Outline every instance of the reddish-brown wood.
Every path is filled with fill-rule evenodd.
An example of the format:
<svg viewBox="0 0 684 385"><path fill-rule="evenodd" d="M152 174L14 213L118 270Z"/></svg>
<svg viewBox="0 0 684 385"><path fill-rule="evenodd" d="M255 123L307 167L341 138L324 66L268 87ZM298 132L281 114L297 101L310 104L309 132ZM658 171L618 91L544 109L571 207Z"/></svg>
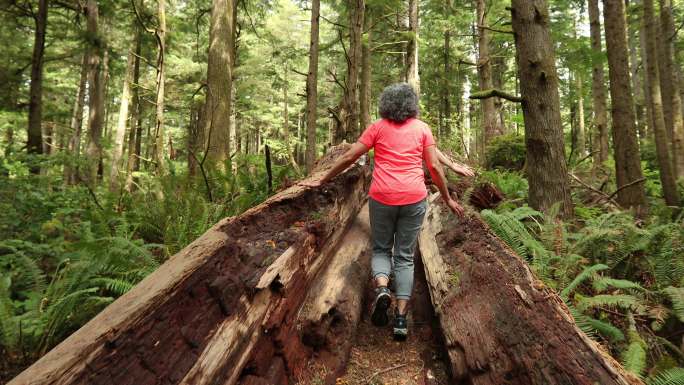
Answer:
<svg viewBox="0 0 684 385"><path fill-rule="evenodd" d="M13 385L36 384L233 384L241 377L247 381L249 373L242 370L257 354L265 365L254 367L255 373L266 378L269 384L287 381L287 376L306 360L307 351L290 331L310 286L321 267L327 264L364 200L369 176L366 168L355 164L322 188L316 190L294 185L241 215L221 221L46 355L9 383ZM344 148L337 148L319 164L313 178L319 178Z"/></svg>
<svg viewBox="0 0 684 385"><path fill-rule="evenodd" d="M468 213L466 220L458 220L433 199L419 238L419 246L434 307L442 328L452 376L454 380L474 385L505 384L536 385L571 384L641 384L640 380L627 376L619 365L577 328L562 300L553 292L544 288L540 281L536 281L526 263L491 232L486 224L474 213Z"/></svg>

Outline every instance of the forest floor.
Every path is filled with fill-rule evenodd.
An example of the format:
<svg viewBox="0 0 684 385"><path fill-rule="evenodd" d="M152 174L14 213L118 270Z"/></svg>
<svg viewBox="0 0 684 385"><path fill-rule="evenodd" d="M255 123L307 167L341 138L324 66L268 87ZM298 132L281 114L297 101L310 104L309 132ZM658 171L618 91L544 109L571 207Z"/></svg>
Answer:
<svg viewBox="0 0 684 385"><path fill-rule="evenodd" d="M415 262L415 275L414 290L409 313L409 338L405 341L397 341L393 339L391 325L380 328L371 324L369 317L369 306L364 306L365 312L357 330L356 339L351 351L345 375L337 379L337 385L436 385L449 383L444 361L440 330L434 314L421 261L417 255ZM371 303L372 290L369 290L366 303Z"/></svg>

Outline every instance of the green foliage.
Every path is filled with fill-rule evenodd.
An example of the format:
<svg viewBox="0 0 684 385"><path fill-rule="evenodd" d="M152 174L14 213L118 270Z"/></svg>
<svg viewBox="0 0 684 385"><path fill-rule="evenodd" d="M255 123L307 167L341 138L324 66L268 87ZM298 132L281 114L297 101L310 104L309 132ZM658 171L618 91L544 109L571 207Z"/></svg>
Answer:
<svg viewBox="0 0 684 385"><path fill-rule="evenodd" d="M486 165L488 169L502 169L514 171L522 170L525 163L526 151L524 136L513 134L495 136L487 146L486 153Z"/></svg>
<svg viewBox="0 0 684 385"><path fill-rule="evenodd" d="M684 385L684 368L680 368L671 369L661 372L654 376L651 376L646 379L646 385Z"/></svg>
<svg viewBox="0 0 684 385"><path fill-rule="evenodd" d="M622 354L622 363L625 369L635 374L640 377L643 375L647 365L646 348L646 344L641 337L636 331L630 331L628 335L630 342L627 348Z"/></svg>
<svg viewBox="0 0 684 385"><path fill-rule="evenodd" d="M483 171L477 176L484 181L492 183L510 200L522 200L526 199L528 192L528 181L518 172L511 172L503 170L492 170L490 171Z"/></svg>

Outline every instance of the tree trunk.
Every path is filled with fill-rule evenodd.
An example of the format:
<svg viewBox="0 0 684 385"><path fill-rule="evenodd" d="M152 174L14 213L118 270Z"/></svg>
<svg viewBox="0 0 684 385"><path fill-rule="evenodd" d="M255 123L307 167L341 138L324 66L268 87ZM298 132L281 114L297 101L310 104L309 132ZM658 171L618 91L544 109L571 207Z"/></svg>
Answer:
<svg viewBox="0 0 684 385"><path fill-rule="evenodd" d="M42 131L42 90L45 41L48 13L48 0L38 0L38 12L34 16L36 30L35 30L33 50L31 65L31 77L29 101L28 128L28 133L27 152L33 154L43 154ZM40 169L36 167L31 170L36 174Z"/></svg>
<svg viewBox="0 0 684 385"><path fill-rule="evenodd" d="M248 374L264 375L273 364L285 359L284 371L293 379L304 369L312 350L301 343L297 328L297 315L318 272L330 263L348 227L354 220L365 199L365 189L370 179L366 168L355 165L326 185L326 189L312 189L298 185L292 186L239 216L224 219L150 275L12 381L11 384L137 384L160 383L185 384L236 384ZM334 155L325 157L315 174L314 181L322 175L346 148L338 148ZM321 214L313 219L311 213Z"/></svg>
<svg viewBox="0 0 684 385"><path fill-rule="evenodd" d="M142 131L140 89L140 64L142 37L142 32L139 26L136 26L136 43L133 70L133 86L132 90L130 128L128 140L128 156L126 169L127 173L125 187L128 192L132 191L134 179L132 173L139 170L140 147Z"/></svg>
<svg viewBox="0 0 684 385"><path fill-rule="evenodd" d="M366 33L362 49L362 61L361 74L359 102L360 106L361 130L364 130L372 123L371 118L371 107L372 101L371 97L372 81L372 69L371 65L372 51L371 45L372 41L371 36L371 21L370 8L367 6L364 19Z"/></svg>
<svg viewBox="0 0 684 385"><path fill-rule="evenodd" d="M598 0L588 0L590 27L590 34L592 54L592 102L594 133L594 144L593 148L594 156L594 164L595 170L603 164L608 158L609 145L608 140L608 126L606 93L605 86L601 34L600 13L598 4Z"/></svg>
<svg viewBox="0 0 684 385"><path fill-rule="evenodd" d="M498 384L521 385L587 384L617 385L642 384L640 380L628 374L594 342L578 329L563 302L554 291L545 287L534 277L526 263L488 229L477 214L469 213L465 220L457 220L442 204L432 203L429 208L418 242L432 301L443 332L452 382L478 385L494 385ZM520 8L514 5L514 12L520 12ZM430 200L440 197L436 193Z"/></svg>
<svg viewBox="0 0 684 385"><path fill-rule="evenodd" d="M205 109L206 117L205 137L208 141L207 147L209 152L208 157L215 167L223 169L230 156L230 127L231 103L232 74L233 66L230 53L234 46L233 23L233 0L213 0L210 25L210 38L207 71L207 105Z"/></svg>
<svg viewBox="0 0 684 385"><path fill-rule="evenodd" d="M120 99L120 106L117 124L114 134L114 140L110 168L110 191L117 191L119 187L119 170L122 166L121 161L124 145L124 138L129 117L129 104L131 96L130 89L133 78L135 67L136 57L133 51L129 51L128 55L126 71L124 82ZM132 128L130 132L135 132Z"/></svg>
<svg viewBox="0 0 684 385"><path fill-rule="evenodd" d="M288 88L288 84L287 77L289 69L288 64L285 64L284 71L283 96L283 138L285 143L286 153L290 163L297 173L299 173L299 167L296 161L293 153L291 144L290 139L290 129Z"/></svg>
<svg viewBox="0 0 684 385"><path fill-rule="evenodd" d="M317 85L318 75L319 37L320 5L320 0L312 0L310 40L309 61L309 68L307 76L307 83L306 87L307 93L306 119L307 125L306 164L307 171L311 173L317 154L316 134L317 132L317 103L318 89Z"/></svg>
<svg viewBox="0 0 684 385"><path fill-rule="evenodd" d="M643 140L646 136L647 126L645 114L645 103L643 79L643 62L639 63L639 47L643 46L643 32L637 36L637 31L641 25L637 16L635 24L628 21L626 27L628 32L630 72L631 76L632 86L634 93L633 97L634 101L638 135ZM630 0L625 0L626 4Z"/></svg>
<svg viewBox="0 0 684 385"><path fill-rule="evenodd" d="M586 143L584 115L584 102L583 91L582 78L581 73L577 72L576 75L577 108L577 159L582 159L586 154Z"/></svg>
<svg viewBox="0 0 684 385"><path fill-rule="evenodd" d="M88 54L84 53L82 60L80 78L78 83L70 125L70 137L67 146L67 150L70 156L77 161L80 157L81 147L81 139L83 123L83 117L88 69ZM79 172L74 162L70 161L64 166L64 183L70 185L75 184L78 178L76 174Z"/></svg>
<svg viewBox="0 0 684 385"><path fill-rule="evenodd" d="M340 124L336 128L334 133L333 144L338 144L345 140L348 142L355 142L359 134L359 115L358 94L359 72L361 65L362 43L362 38L364 22L365 0L353 0L347 3L349 8L350 40L347 62L347 76L345 82L345 90L340 110Z"/></svg>
<svg viewBox="0 0 684 385"><path fill-rule="evenodd" d="M451 40L451 30L447 25L444 32L443 59L442 96L442 109L440 123L440 130L444 138L450 138L452 130L452 120L451 102L450 100L451 96L450 87L452 83L451 64L450 60ZM448 19L452 11L452 0L445 0L443 7L443 15L444 19Z"/></svg>
<svg viewBox="0 0 684 385"><path fill-rule="evenodd" d="M101 142L103 131L105 102L104 98L105 88L105 57L106 50L101 36L98 30L98 5L96 0L88 0L86 4L86 17L87 31L93 40L88 48L88 108L89 112L88 121L88 139L86 153L88 160L88 169L85 175L87 182L93 187L97 179L99 163L102 156L102 146Z"/></svg>
<svg viewBox="0 0 684 385"><path fill-rule="evenodd" d="M166 44L165 40L166 34L166 19L165 6L166 0L158 0L158 14L157 12L158 24L155 33L158 49L157 64L156 117L154 135L154 146L153 159L156 164L156 170L159 175L165 173L164 140L165 133L164 120L165 77L165 54Z"/></svg>
<svg viewBox="0 0 684 385"><path fill-rule="evenodd" d="M481 91L489 90L493 88L492 72L492 66L489 52L491 41L487 27L486 15L487 13L485 0L477 0L477 8L478 50L478 56L477 69L479 80L479 86ZM482 116L482 126L484 133L484 144L485 146L495 137L503 134L503 126L498 112L495 106L495 102L494 98L485 98L480 101Z"/></svg>
<svg viewBox="0 0 684 385"><path fill-rule="evenodd" d="M634 182L643 178L641 167L633 100L630 79L624 4L623 0L604 0L604 21L610 81L612 127L616 173L616 180L619 188L633 183L628 187L619 189L616 200L625 208L635 208L640 215L646 212L646 202L644 184Z"/></svg>
<svg viewBox="0 0 684 385"><path fill-rule="evenodd" d="M680 202L669 153L670 148L667 135L663 113L663 105L660 88L660 83L658 65L656 30L653 0L643 0L643 23L645 32L646 48L646 72L648 79L648 90L650 97L648 106L651 110L652 128L655 138L657 156L660 172L659 173L665 201L670 206L679 206Z"/></svg>
<svg viewBox="0 0 684 385"><path fill-rule="evenodd" d="M525 126L525 137L527 153L526 160L526 173L529 183L529 205L535 209L548 212L555 203L561 203L561 214L565 217L573 217L573 207L570 195L564 146L564 141L560 116L560 107L554 49L549 30L549 15L546 0L513 0L511 9L513 30L515 35L516 52L521 89L522 103Z"/></svg>
<svg viewBox="0 0 684 385"><path fill-rule="evenodd" d="M408 10L409 32L410 34L407 46L407 76L406 74L407 81L414 89L420 99L419 57L418 55L419 49L418 45L419 27L419 13L418 0L408 0Z"/></svg>
<svg viewBox="0 0 684 385"><path fill-rule="evenodd" d="M660 8L660 22L661 26L660 41L660 82L662 90L663 110L666 127L670 135L671 141L671 150L673 167L673 171L675 178L684 177L684 123L681 111L682 109L682 102L677 74L675 69L674 54L674 41L676 36L672 12L672 0L659 0Z"/></svg>

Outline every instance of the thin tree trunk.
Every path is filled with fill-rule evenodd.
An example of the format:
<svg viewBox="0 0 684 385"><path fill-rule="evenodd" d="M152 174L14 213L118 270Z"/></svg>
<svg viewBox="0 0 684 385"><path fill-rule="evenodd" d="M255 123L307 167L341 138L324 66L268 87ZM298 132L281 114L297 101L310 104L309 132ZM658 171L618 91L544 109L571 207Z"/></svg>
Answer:
<svg viewBox="0 0 684 385"><path fill-rule="evenodd" d="M582 78L581 73L577 72L576 75L577 108L577 158L582 159L586 154L586 143L584 115L584 102L583 91Z"/></svg>
<svg viewBox="0 0 684 385"><path fill-rule="evenodd" d="M43 153L42 133L41 125L42 121L42 88L45 41L48 13L48 7L47 0L38 0L38 12L34 16L36 30L35 30L33 50L31 65L31 77L29 103L27 152L33 154L39 154ZM40 169L36 167L31 171L37 173Z"/></svg>
<svg viewBox="0 0 684 385"><path fill-rule="evenodd" d="M88 170L85 175L88 183L94 185L97 179L99 162L102 156L102 148L101 139L103 134L104 110L105 66L104 53L107 49L103 49L100 35L98 32L98 5L96 0L88 0L86 4L87 33L97 41L92 42L88 50L88 90L89 94L88 101L88 108L89 112L88 121L88 141L86 151L88 159Z"/></svg>
<svg viewBox="0 0 684 385"><path fill-rule="evenodd" d="M671 149L673 165L673 170L675 178L684 177L684 123L681 111L682 109L682 102L677 74L675 70L674 55L674 42L676 35L672 13L672 0L659 0L660 8L660 21L661 25L660 44L660 80L662 91L664 117L667 130L671 139Z"/></svg>
<svg viewBox="0 0 684 385"><path fill-rule="evenodd" d="M409 0L408 12L409 28L410 34L409 41L407 45L407 81L414 89L420 99L420 83L418 55L419 49L418 45L419 27L419 13L418 0Z"/></svg>
<svg viewBox="0 0 684 385"><path fill-rule="evenodd" d="M546 0L513 0L511 9L513 30L515 36L516 52L521 89L522 103L525 125L525 138L527 151L526 162L526 172L529 183L529 205L535 209L547 212L557 203L561 204L560 213L565 217L573 217L573 208L568 179L563 135L560 114L560 104L558 90L558 78L555 65L555 54L549 28L549 14Z"/></svg>
<svg viewBox="0 0 684 385"><path fill-rule="evenodd" d="M489 51L490 49L490 42L489 31L486 24L486 16L487 12L486 7L485 0L477 0L477 19L478 39L477 43L478 49L478 58L477 67L480 91L488 90L493 88L492 73L492 68ZM484 133L484 145L488 144L492 138L503 134L503 129L498 112L495 107L495 102L494 98L485 98L480 101L482 116L482 125Z"/></svg>
<svg viewBox="0 0 684 385"><path fill-rule="evenodd" d="M110 168L110 191L117 191L119 186L119 169L122 167L121 160L123 154L125 133L129 116L129 104L131 97L130 89L134 74L136 62L136 57L134 51L129 51L127 61L126 73L121 93L119 114L116 128L114 134L114 143L112 153ZM130 132L135 132L132 128Z"/></svg>
<svg viewBox="0 0 684 385"><path fill-rule="evenodd" d="M609 145L608 142L608 126L605 81L601 35L600 13L598 4L598 0L588 0L590 27L590 34L592 54L592 102L594 133L594 144L593 148L594 156L594 165L595 169L603 164L608 158Z"/></svg>
<svg viewBox="0 0 684 385"><path fill-rule="evenodd" d="M656 29L653 2L653 0L643 0L643 23L645 32L646 50L647 61L646 62L646 71L648 79L649 105L651 112L652 124L652 128L655 138L657 157L660 170L660 178L665 201L670 206L679 206L680 202L672 168L669 152L670 148L668 144L667 132L663 112L663 103L661 95L658 65Z"/></svg>
<svg viewBox="0 0 684 385"><path fill-rule="evenodd" d="M288 64L286 64L284 70L285 77L283 87L283 137L285 144L286 152L290 163L296 171L299 174L299 167L295 159L290 141L289 113L289 109L288 86L287 76L289 69Z"/></svg>
<svg viewBox="0 0 684 385"><path fill-rule="evenodd" d="M166 0L158 0L158 25L155 34L157 41L158 48L157 65L157 81L156 104L156 116L154 136L155 136L153 157L156 164L156 170L158 174L163 174L165 170L164 145L165 128L164 125L164 109L165 87L165 49L166 23L165 4Z"/></svg>
<svg viewBox="0 0 684 385"><path fill-rule="evenodd" d="M442 96L442 112L440 122L440 131L445 138L450 138L452 129L452 121L451 102L450 100L451 96L450 87L452 83L451 76L450 49L451 51L451 30L446 26L444 33L443 60ZM446 20L452 12L452 0L445 0L443 7L443 16Z"/></svg>
<svg viewBox="0 0 684 385"><path fill-rule="evenodd" d="M625 8L623 0L604 0L604 21L608 61L610 85L612 126L617 187L630 186L618 189L617 200L625 208L635 208L640 215L644 214L647 208L643 183L633 183L643 178L643 173L641 168L633 99L629 68L627 38L627 26L625 20Z"/></svg>
<svg viewBox="0 0 684 385"><path fill-rule="evenodd" d="M134 59L133 76L133 86L132 91L130 128L128 142L128 157L126 170L127 174L125 188L128 191L132 191L134 179L132 173L139 170L140 147L142 130L140 90L140 62L142 38L142 33L140 26L136 26L136 43Z"/></svg>
<svg viewBox="0 0 684 385"><path fill-rule="evenodd" d="M309 60L309 68L307 76L307 103L306 110L307 134L306 157L306 168L309 173L313 168L317 153L316 135L317 127L317 91L319 44L319 29L320 7L320 0L312 0L310 41Z"/></svg>
<svg viewBox="0 0 684 385"><path fill-rule="evenodd" d="M233 66L231 52L234 48L233 21L233 0L213 0L210 25L210 37L207 70L207 101L205 109L205 136L208 141L207 147L209 152L208 156L216 168L223 169L230 156L230 127L231 103L232 73ZM230 170L229 166L224 170Z"/></svg>
<svg viewBox="0 0 684 385"><path fill-rule="evenodd" d="M359 97L360 103L360 107L361 129L364 130L371 124L371 103L372 68L371 63L372 55L371 42L372 44L371 33L371 17L368 5L364 18L366 33L362 50L362 63L361 74L360 93Z"/></svg>
<svg viewBox="0 0 684 385"><path fill-rule="evenodd" d="M637 126L637 131L641 139L646 137L647 126L645 112L645 103L643 73L644 63L639 63L639 47L643 47L643 40L641 31L637 37L637 32L641 25L638 17L636 23L628 23L627 26L629 46L629 55L630 71L632 84L632 88L634 92L634 102ZM637 26L632 25L637 23ZM640 2L636 0L636 3Z"/></svg>
<svg viewBox="0 0 684 385"><path fill-rule="evenodd" d="M80 159L81 145L81 139L83 123L83 117L86 89L88 70L88 54L84 53L81 66L81 72L74 104L70 126L70 137L67 146L67 150L71 157L76 160ZM78 169L73 161L64 166L64 183L71 185L76 184Z"/></svg>

